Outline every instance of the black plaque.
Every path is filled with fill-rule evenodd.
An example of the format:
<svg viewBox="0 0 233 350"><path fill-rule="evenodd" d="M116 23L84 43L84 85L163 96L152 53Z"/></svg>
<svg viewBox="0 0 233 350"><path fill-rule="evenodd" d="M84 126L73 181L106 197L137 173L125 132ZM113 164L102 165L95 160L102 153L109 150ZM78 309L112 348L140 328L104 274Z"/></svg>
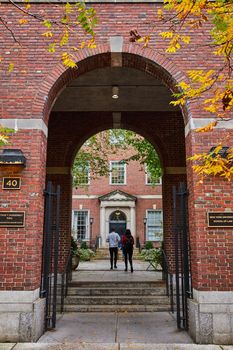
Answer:
<svg viewBox="0 0 233 350"><path fill-rule="evenodd" d="M233 212L208 212L207 215L208 223L208 227L233 227Z"/></svg>
<svg viewBox="0 0 233 350"><path fill-rule="evenodd" d="M24 227L25 221L25 212L9 212L3 211L1 212L0 213L0 227Z"/></svg>
<svg viewBox="0 0 233 350"><path fill-rule="evenodd" d="M21 185L21 178L17 177L4 177L3 179L2 188L4 189L8 189L13 190L20 189Z"/></svg>

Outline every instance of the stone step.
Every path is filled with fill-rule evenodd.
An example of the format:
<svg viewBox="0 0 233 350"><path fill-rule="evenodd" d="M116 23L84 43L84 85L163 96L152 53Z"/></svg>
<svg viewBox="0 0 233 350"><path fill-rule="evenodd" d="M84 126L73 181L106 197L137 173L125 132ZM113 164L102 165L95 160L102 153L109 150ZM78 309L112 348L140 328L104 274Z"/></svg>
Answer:
<svg viewBox="0 0 233 350"><path fill-rule="evenodd" d="M170 305L166 304L161 304L157 305L65 305L64 308L64 312L155 312L170 311Z"/></svg>
<svg viewBox="0 0 233 350"><path fill-rule="evenodd" d="M102 288L120 288L124 289L133 288L142 288L140 289L149 288L161 288L159 287L165 288L165 282L160 280L156 281L152 280L153 281L142 281L144 282L138 281L87 281L73 280L73 281L69 283L69 289L73 287L81 288L79 287L88 288L97 288L95 289Z"/></svg>
<svg viewBox="0 0 233 350"><path fill-rule="evenodd" d="M65 300L65 304L72 305L156 305L167 304L169 303L169 299L165 296L139 296L141 297L128 295L129 296L67 296Z"/></svg>
<svg viewBox="0 0 233 350"><path fill-rule="evenodd" d="M68 296L76 295L77 296L97 296L101 295L114 296L129 296L127 295L135 296L156 295L165 295L166 291L167 290L163 287L147 288L118 288L120 287L112 288L89 288L83 287L77 288L78 287L73 287L68 289Z"/></svg>

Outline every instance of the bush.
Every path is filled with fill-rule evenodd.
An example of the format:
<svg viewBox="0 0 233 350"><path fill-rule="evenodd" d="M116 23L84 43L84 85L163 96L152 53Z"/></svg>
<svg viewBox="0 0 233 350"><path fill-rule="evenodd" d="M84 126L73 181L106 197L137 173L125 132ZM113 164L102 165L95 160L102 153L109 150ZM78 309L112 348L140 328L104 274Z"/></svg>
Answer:
<svg viewBox="0 0 233 350"><path fill-rule="evenodd" d="M72 255L77 255L78 251L78 247L76 242L73 237L72 235L71 238L71 251Z"/></svg>
<svg viewBox="0 0 233 350"><path fill-rule="evenodd" d="M150 241L147 241L144 246L143 249L149 250L154 248L153 245L154 244Z"/></svg>
<svg viewBox="0 0 233 350"><path fill-rule="evenodd" d="M80 247L80 249L88 249L87 243L84 241L82 241Z"/></svg>
<svg viewBox="0 0 233 350"><path fill-rule="evenodd" d="M80 257L80 261L89 261L95 254L91 249L85 248L79 248L78 251L78 253Z"/></svg>

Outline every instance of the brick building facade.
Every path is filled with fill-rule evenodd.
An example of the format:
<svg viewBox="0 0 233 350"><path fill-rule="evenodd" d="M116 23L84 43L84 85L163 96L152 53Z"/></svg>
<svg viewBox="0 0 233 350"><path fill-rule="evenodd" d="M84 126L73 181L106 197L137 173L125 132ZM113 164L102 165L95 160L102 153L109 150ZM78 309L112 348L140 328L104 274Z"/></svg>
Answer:
<svg viewBox="0 0 233 350"><path fill-rule="evenodd" d="M174 253L172 223L172 187L182 181L187 183L189 194L188 200L193 294L194 298L189 300L190 334L197 343L232 343L233 315L232 311L233 299L233 279L232 256L233 242L232 227L208 227L207 212L233 212L232 183L220 178L209 178L200 184L187 158L195 153L207 151L228 135L226 146L232 146L233 126L231 121L222 123L211 133L199 134L193 130L211 120L212 115L202 109L199 101L188 103L182 110L171 108L169 101L176 84L186 79L186 71L198 67L203 69L216 68L219 64L218 57L211 57L209 45L203 45L197 50L197 43L208 44L209 37L205 34L206 26L202 27L200 33L193 32L191 45L182 48L176 55L166 57L160 50L166 46L163 40L152 40L149 49L128 42L129 31L135 27L141 32L147 32L147 25L162 4L157 1L135 3L109 0L108 4L100 1L94 4L100 18L96 37L98 45L96 49L86 49L75 53L78 70L67 69L56 61L56 55L45 52L43 38L37 35L44 31L37 22L25 28L19 25L20 14L7 3L1 3L2 13L9 18L16 33L22 44L20 54L12 44L11 34L5 30L2 34L1 47L17 58L17 69L11 74L1 72L0 83L1 107L1 125L18 128L18 132L12 135L10 148L21 149L26 158L26 166L17 173L22 179L21 189L13 191L1 189L0 204L1 212L25 212L25 223L23 227L1 227L0 236L0 270L2 277L0 283L0 341L35 341L43 333L44 315L44 299L39 296L41 272L44 213L44 200L43 191L48 180L61 185L60 242L60 269L64 266L70 247L72 196L72 182L70 170L75 154L84 141L99 131L119 127L135 131L145 137L153 144L161 158L164 175L162 181L165 250L170 257ZM32 3L32 11L38 12L44 9L55 15L61 11L61 3L43 1ZM118 85L122 94L118 101L112 102L110 94L113 84ZM4 177L15 176L14 169L1 167L1 185Z"/></svg>
<svg viewBox="0 0 233 350"><path fill-rule="evenodd" d="M155 245L159 245L163 238L162 188L160 178L154 186L149 175L144 167L135 161L131 161L127 164L121 164L120 160L133 154L126 150L121 155L120 153L109 155L109 167L111 170L109 176L100 177L96 179L91 179L91 174L84 179L85 184L73 189L72 212L72 227L74 238L85 241L92 246L95 245L97 236L100 241L97 243L101 247L106 247L106 237L113 227L121 236L127 227L130 229L136 241L142 245L147 241L153 241Z"/></svg>

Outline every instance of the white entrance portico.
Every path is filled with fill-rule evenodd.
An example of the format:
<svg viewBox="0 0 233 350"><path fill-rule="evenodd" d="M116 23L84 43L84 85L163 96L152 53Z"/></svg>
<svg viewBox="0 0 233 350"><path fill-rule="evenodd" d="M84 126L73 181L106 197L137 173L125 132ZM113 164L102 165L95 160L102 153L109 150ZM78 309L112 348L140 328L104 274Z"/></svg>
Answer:
<svg viewBox="0 0 233 350"><path fill-rule="evenodd" d="M106 237L109 232L109 220L110 216L114 211L119 210L125 214L126 218L126 227L131 230L133 236L136 238L136 220L135 207L136 197L119 190L115 190L105 195L99 197L100 205L100 233L101 237L102 247L107 247L106 241Z"/></svg>

